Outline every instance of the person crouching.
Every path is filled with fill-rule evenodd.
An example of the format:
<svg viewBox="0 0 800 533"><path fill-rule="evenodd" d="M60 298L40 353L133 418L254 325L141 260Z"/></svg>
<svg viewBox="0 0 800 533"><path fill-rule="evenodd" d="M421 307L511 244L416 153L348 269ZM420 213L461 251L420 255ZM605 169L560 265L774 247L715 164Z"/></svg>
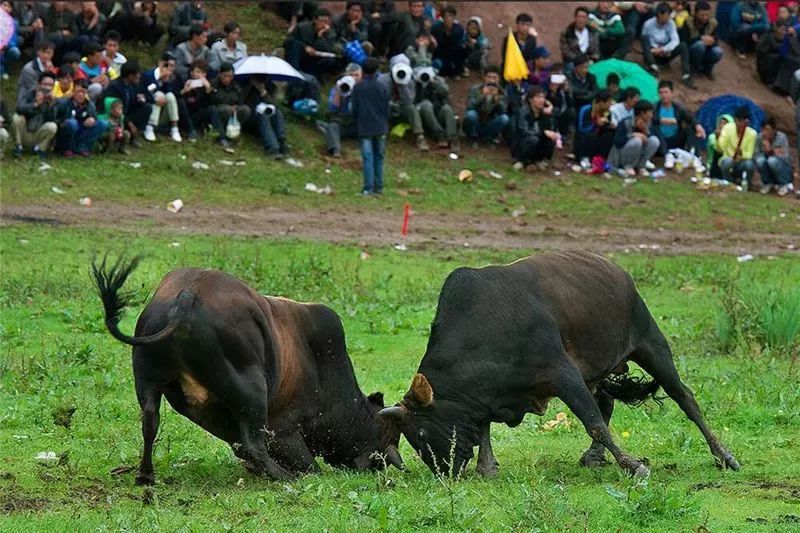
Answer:
<svg viewBox="0 0 800 533"><path fill-rule="evenodd" d="M618 125L614 140L614 144L609 155L609 162L612 166L623 170L626 175L631 177L636 176L637 171L643 176L649 175L645 165L658 151L660 144L658 137L652 133L651 126L653 115L653 106L649 101L641 100L634 106L634 115Z"/></svg>
<svg viewBox="0 0 800 533"><path fill-rule="evenodd" d="M514 168L519 171L529 164L536 163L540 170L546 169L547 163L552 157L559 135L555 128L553 120L553 106L546 98L544 88L536 85L528 90L526 97L526 104L519 109L515 134L512 146L512 155L515 159Z"/></svg>

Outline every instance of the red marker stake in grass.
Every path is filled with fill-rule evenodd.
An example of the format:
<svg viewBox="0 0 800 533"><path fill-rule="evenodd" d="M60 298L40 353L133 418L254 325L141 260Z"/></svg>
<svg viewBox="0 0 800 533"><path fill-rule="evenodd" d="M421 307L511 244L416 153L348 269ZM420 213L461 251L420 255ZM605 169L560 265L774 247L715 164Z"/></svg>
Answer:
<svg viewBox="0 0 800 533"><path fill-rule="evenodd" d="M406 251L407 249L406 240L408 232L410 216L411 216L411 205L407 202L404 207L403 221L401 231L401 243L396 245L395 248L400 251Z"/></svg>

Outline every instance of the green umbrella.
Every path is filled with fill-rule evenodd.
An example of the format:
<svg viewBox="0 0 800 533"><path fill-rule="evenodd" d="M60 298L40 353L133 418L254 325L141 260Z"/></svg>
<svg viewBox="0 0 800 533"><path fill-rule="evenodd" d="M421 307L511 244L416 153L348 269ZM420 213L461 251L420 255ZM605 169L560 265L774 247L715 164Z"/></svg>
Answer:
<svg viewBox="0 0 800 533"><path fill-rule="evenodd" d="M642 99L648 100L653 103L658 100L658 80L641 66L632 62L615 59L609 59L592 64L588 70L596 76L599 87L605 88L607 75L615 72L620 78L620 87L624 89L631 86L636 87L640 90Z"/></svg>

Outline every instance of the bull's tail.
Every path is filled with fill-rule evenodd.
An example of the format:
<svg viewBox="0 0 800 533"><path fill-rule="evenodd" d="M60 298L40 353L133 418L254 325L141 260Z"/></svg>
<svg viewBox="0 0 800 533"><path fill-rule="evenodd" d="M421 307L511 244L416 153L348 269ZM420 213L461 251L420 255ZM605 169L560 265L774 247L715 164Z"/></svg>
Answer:
<svg viewBox="0 0 800 533"><path fill-rule="evenodd" d="M655 395L661 386L655 381L649 381L643 376L634 376L627 374L611 375L604 379L597 387L605 392L615 399L632 406L639 406L647 401L651 399L660 405L664 399Z"/></svg>
<svg viewBox="0 0 800 533"><path fill-rule="evenodd" d="M121 292L122 287L130 275L137 267L141 259L138 255L129 261L119 258L112 266L107 263L107 254L99 264L93 260L91 265L92 277L104 307L105 317L105 324L112 336L123 343L135 346L147 345L161 341L172 335L181 323L193 305L197 294L187 290L181 292L178 296L173 307L170 312L170 317L167 325L159 331L151 335L138 337L126 335L120 331L118 325L121 318L121 312L130 302L133 296L132 292Z"/></svg>

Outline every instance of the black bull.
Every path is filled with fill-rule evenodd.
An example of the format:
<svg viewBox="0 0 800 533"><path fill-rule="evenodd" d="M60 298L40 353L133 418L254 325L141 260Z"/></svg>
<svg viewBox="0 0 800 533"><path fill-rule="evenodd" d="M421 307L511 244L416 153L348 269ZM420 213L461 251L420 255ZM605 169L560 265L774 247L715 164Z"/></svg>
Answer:
<svg viewBox="0 0 800 533"><path fill-rule="evenodd" d="M631 403L640 402L661 387L701 430L719 466L738 469L740 465L707 426L691 391L682 383L676 371L669 346L626 272L600 256L576 252L538 255L504 266L491 266L479 269L457 268L443 284L426 352L410 389L398 405L382 410L382 414L394 422L433 472L460 474L473 455L473 447L479 446L478 471L485 475L495 475L497 468L490 441L490 423L495 422L518 426L527 412L543 414L551 397L561 399L583 424L593 442L580 461L588 466L604 463L607 448L622 468L633 474L647 475L646 466L616 446L608 429L615 398ZM635 362L655 379L648 384L625 376L628 361Z"/></svg>
<svg viewBox="0 0 800 533"><path fill-rule="evenodd" d="M344 332L339 317L328 307L263 296L232 276L213 270L179 269L166 275L138 320L134 337L125 336L118 328L119 317L129 298L119 291L139 260L107 266L105 258L100 265L92 264L93 277L104 305L107 328L116 339L133 346L132 353L136 392L141 409L144 448L136 483L153 483L152 451L159 423L159 408L163 394L175 410L227 443L252 472L275 479L319 469L315 457L320 456L329 464L359 469L380 468L388 463L403 467L396 446L400 434L377 414L384 404L381 392L366 397L359 389L345 343Z"/></svg>

